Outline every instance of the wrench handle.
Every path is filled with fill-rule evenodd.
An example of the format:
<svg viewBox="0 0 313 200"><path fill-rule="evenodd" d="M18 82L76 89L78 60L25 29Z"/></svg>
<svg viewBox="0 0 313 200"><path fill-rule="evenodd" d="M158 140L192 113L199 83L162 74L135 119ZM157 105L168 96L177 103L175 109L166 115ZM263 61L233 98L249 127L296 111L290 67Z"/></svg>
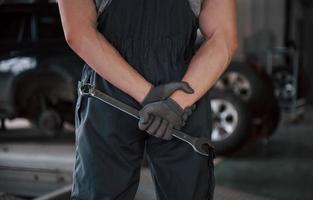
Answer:
<svg viewBox="0 0 313 200"><path fill-rule="evenodd" d="M172 136L177 138L188 143L192 145L194 145L194 144L197 139L197 138L194 137L187 134L183 132L172 128L171 131Z"/></svg>
<svg viewBox="0 0 313 200"><path fill-rule="evenodd" d="M91 84L83 83L80 80L78 85L80 94L93 97L117 109L134 117L135 118L139 119L139 111L136 109L112 97L102 92L97 89L92 85ZM205 153L201 152L196 148L197 144L200 139L201 138L194 137L187 134L181 131L175 129L171 129L171 132L172 136L185 142L192 146L195 150L197 152L203 155L208 155Z"/></svg>
<svg viewBox="0 0 313 200"><path fill-rule="evenodd" d="M92 85L91 84L83 83L80 80L78 83L79 90L81 95L91 96L109 105L138 119L140 118L139 115L139 111L131 106L127 105L120 101L102 92L97 89ZM177 138L186 142L187 142L192 145L191 142L194 142L197 138L191 136L181 131L175 130L177 129L172 129L172 135Z"/></svg>

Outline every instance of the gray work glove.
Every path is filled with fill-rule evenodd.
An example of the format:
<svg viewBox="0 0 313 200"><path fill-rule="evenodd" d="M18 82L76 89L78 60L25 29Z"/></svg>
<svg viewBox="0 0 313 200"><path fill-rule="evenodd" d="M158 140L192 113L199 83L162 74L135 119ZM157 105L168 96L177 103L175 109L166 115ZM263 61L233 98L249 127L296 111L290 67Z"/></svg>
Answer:
<svg viewBox="0 0 313 200"><path fill-rule="evenodd" d="M140 130L143 130L156 137L161 138L165 140L172 140L172 135L170 130L173 128L180 130L184 126L187 119L192 113L195 108L195 104L183 110L180 105L171 98L166 98L168 99L147 104L139 112L140 119L138 125Z"/></svg>
<svg viewBox="0 0 313 200"><path fill-rule="evenodd" d="M157 87L152 87L146 96L141 103L142 106L144 106L150 103L167 99L170 96L177 90L181 90L185 92L190 94L194 92L194 91L187 82L180 82L176 81L178 82L172 82L156 86Z"/></svg>

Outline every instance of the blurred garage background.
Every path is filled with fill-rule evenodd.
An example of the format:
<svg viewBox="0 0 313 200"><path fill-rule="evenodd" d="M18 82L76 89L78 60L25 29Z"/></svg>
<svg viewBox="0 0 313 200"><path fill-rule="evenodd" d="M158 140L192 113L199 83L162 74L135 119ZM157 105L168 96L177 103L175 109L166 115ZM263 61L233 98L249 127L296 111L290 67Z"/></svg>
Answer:
<svg viewBox="0 0 313 200"><path fill-rule="evenodd" d="M241 200L267 199L280 200L313 199L313 119L313 81L311 77L313 73L313 2L309 0L237 0L238 10L238 24L240 47L232 63L212 89L211 102L214 124L211 138L218 154L215 164L216 187L215 199L220 200L224 199ZM0 0L0 116L1 120L0 143L0 200L50 199L68 199L71 186L74 155L74 112L77 92L76 85L83 63L70 49L65 42L61 26L57 5L54 1L42 0ZM154 189L148 167L143 163L141 183L136 197L137 200L155 200ZM200 31L196 43L197 48L202 42Z"/></svg>

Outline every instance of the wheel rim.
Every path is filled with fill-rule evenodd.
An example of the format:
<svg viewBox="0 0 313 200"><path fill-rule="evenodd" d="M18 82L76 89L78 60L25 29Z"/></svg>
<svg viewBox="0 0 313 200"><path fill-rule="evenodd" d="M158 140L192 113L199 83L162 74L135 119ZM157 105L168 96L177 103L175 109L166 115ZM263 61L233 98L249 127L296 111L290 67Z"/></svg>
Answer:
<svg viewBox="0 0 313 200"><path fill-rule="evenodd" d="M247 101L250 99L251 95L251 86L249 81L246 77L239 73L235 72L227 72L222 78L217 81L216 86L216 87L220 89L224 89L228 88L230 89L238 96L242 99L246 101Z"/></svg>
<svg viewBox="0 0 313 200"><path fill-rule="evenodd" d="M211 106L213 113L213 128L211 137L212 141L221 141L227 138L231 135L232 135L237 126L238 122L238 113L234 105L227 101L223 99L212 99L211 102Z"/></svg>
<svg viewBox="0 0 313 200"><path fill-rule="evenodd" d="M284 100L288 100L292 99L295 94L296 94L296 90L293 83L294 82L293 79L292 75L288 72L284 71L279 71L281 72L277 72L274 74L275 90L275 95L280 99Z"/></svg>

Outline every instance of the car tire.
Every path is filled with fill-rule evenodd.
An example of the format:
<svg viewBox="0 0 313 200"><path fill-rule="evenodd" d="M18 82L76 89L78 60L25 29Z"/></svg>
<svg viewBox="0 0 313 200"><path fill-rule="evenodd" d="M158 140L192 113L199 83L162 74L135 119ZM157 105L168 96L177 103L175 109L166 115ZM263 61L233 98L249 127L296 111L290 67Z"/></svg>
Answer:
<svg viewBox="0 0 313 200"><path fill-rule="evenodd" d="M59 136L63 128L63 125L64 121L61 115L55 110L51 109L47 109L39 113L34 122L34 123L40 132L44 135L49 138L55 138Z"/></svg>
<svg viewBox="0 0 313 200"><path fill-rule="evenodd" d="M276 67L273 69L272 76L272 77L274 85L274 89L275 89L274 93L277 99L282 102L291 102L294 97L295 99L297 88L295 88L294 80L292 71L290 68L284 67Z"/></svg>
<svg viewBox="0 0 313 200"><path fill-rule="evenodd" d="M262 124L260 129L257 129L260 131L260 135L266 136L268 138L274 134L281 120L281 113L282 113L279 102L275 95L275 87L273 81L269 75L264 72L261 74L266 88L266 98L268 102L268 106L264 107L264 112L262 116Z"/></svg>
<svg viewBox="0 0 313 200"><path fill-rule="evenodd" d="M267 120L268 119L265 124L267 125L267 132L269 136L273 134L277 129L280 123L281 119L281 108L280 108L277 100L274 100L269 110L268 116Z"/></svg>
<svg viewBox="0 0 313 200"><path fill-rule="evenodd" d="M64 118L62 114L57 110L57 108L52 105L49 98L46 95L41 88L35 91L28 100L28 102L30 102L28 114L28 117L33 124L41 133L47 137L52 138L54 138L60 135L60 134L63 129L64 122Z"/></svg>
<svg viewBox="0 0 313 200"><path fill-rule="evenodd" d="M67 101L61 101L55 105L55 109L60 113L62 113L62 118L63 118L65 122L67 122L72 125L74 126L75 124L74 114L75 108L75 103ZM76 100L73 101L76 102Z"/></svg>
<svg viewBox="0 0 313 200"><path fill-rule="evenodd" d="M233 92L226 90L215 90L217 89L211 91L211 104L213 124L211 138L212 143L215 148L217 154L222 155L230 153L240 149L249 137L251 129L251 125L252 121L250 112L247 106L240 98L233 94Z"/></svg>
<svg viewBox="0 0 313 200"><path fill-rule="evenodd" d="M215 85L215 88L220 89L227 89L232 91L245 102L247 103L252 113L257 114L262 113L264 107L268 103L265 97L266 92L266 88L264 82L261 77L255 69L251 67L249 67L242 63L232 63L222 75Z"/></svg>

